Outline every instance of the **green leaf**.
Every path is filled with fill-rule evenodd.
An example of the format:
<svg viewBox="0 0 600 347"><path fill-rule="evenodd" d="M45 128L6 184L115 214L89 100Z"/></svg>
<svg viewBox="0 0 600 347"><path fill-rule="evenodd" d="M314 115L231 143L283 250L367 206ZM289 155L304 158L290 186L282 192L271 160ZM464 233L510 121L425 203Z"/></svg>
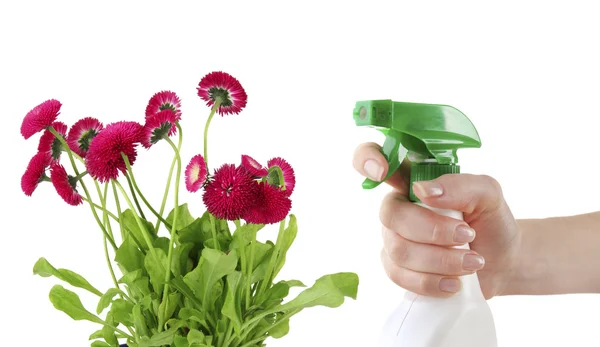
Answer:
<svg viewBox="0 0 600 347"><path fill-rule="evenodd" d="M178 211L176 229L181 230L193 222L194 222L195 218L193 217L189 211L187 202L177 207ZM169 224L173 225L173 221L175 209L171 210L166 219Z"/></svg>
<svg viewBox="0 0 600 347"><path fill-rule="evenodd" d="M141 245L145 250L149 249L147 243L143 242L144 238L143 233L149 234L150 239L153 240L156 238L156 235L153 224L139 217L145 230L141 230L138 225L134 214L129 208L122 213L120 221L123 226L139 241L140 241Z"/></svg>
<svg viewBox="0 0 600 347"><path fill-rule="evenodd" d="M124 283L130 286L138 279L142 276L143 269L138 269L127 273L122 277L118 280L118 283Z"/></svg>
<svg viewBox="0 0 600 347"><path fill-rule="evenodd" d="M184 307L179 312L179 318L184 321L195 321L199 323L205 324L206 320L204 316L201 312L197 310L192 308Z"/></svg>
<svg viewBox="0 0 600 347"><path fill-rule="evenodd" d="M144 315L142 313L141 303L137 302L132 311L132 316L134 323L134 327L137 332L142 336L147 336L148 334L148 329Z"/></svg>
<svg viewBox="0 0 600 347"><path fill-rule="evenodd" d="M297 224L297 220L296 215L290 214L287 228L284 230L284 234L282 240L281 239L282 244L279 252L271 279L274 279L285 264L286 258L287 253L294 241L297 235L298 229Z"/></svg>
<svg viewBox="0 0 600 347"><path fill-rule="evenodd" d="M188 332L187 340L190 345L195 344L203 344L205 341L205 335L201 332L198 330L194 329L190 329L189 334Z"/></svg>
<svg viewBox="0 0 600 347"><path fill-rule="evenodd" d="M47 277L54 276L59 279L68 283L75 287L85 289L99 296L103 295L99 290L94 287L86 280L80 275L69 270L63 269L57 269L52 266L46 259L42 257L35 264L33 269L33 273L42 277Z"/></svg>
<svg viewBox="0 0 600 347"><path fill-rule="evenodd" d="M140 342L139 347L157 347L165 345L169 345L173 343L176 333L178 329L185 325L185 322L181 322L175 325L167 330L154 335L150 338L146 337L143 337Z"/></svg>
<svg viewBox="0 0 600 347"><path fill-rule="evenodd" d="M174 343L175 347L190 347L187 338L183 337L184 336L176 335L174 339Z"/></svg>
<svg viewBox="0 0 600 347"><path fill-rule="evenodd" d="M124 268L128 272L134 271L142 268L143 264L144 255L139 249L133 240L128 236L126 236L121 246L117 249L115 257L115 261Z"/></svg>
<svg viewBox="0 0 600 347"><path fill-rule="evenodd" d="M107 315L105 320L107 324L102 328L102 332L104 340L111 346L114 347L119 347L119 343L115 335L115 330L112 326L118 325L114 323L113 315L109 312Z"/></svg>
<svg viewBox="0 0 600 347"><path fill-rule="evenodd" d="M104 338L103 337L103 330L101 329L96 331L90 335L89 340L98 339Z"/></svg>
<svg viewBox="0 0 600 347"><path fill-rule="evenodd" d="M122 299L116 299L111 306L110 312L114 318L115 322L121 323L125 325L129 326L133 325L133 312L134 304L126 300Z"/></svg>
<svg viewBox="0 0 600 347"><path fill-rule="evenodd" d="M173 314L176 309L180 304L180 300L181 294L177 292L173 292L168 294L168 298L165 303L164 299L159 306L159 317L162 317L162 321L165 322L170 318L171 318Z"/></svg>
<svg viewBox="0 0 600 347"><path fill-rule="evenodd" d="M190 250L194 247L194 243L187 242L176 246L173 252L173 257L171 267L174 276L184 275L191 271L191 262L189 256Z"/></svg>
<svg viewBox="0 0 600 347"><path fill-rule="evenodd" d="M112 346L103 341L94 341L93 343L92 341L91 347L110 347Z"/></svg>
<svg viewBox="0 0 600 347"><path fill-rule="evenodd" d="M156 293L162 293L164 285L165 277L165 272L167 268L167 256L163 250L159 248L154 248L155 252L148 252L144 260L145 267L150 277L150 281ZM153 255L156 254L156 257Z"/></svg>
<svg viewBox="0 0 600 347"><path fill-rule="evenodd" d="M164 254L168 254L169 247L170 243L170 239L166 237L159 237L154 240L153 245L155 248L159 248L163 250L166 253Z"/></svg>
<svg viewBox="0 0 600 347"><path fill-rule="evenodd" d="M289 324L289 318L285 318L280 323L279 321L271 328L268 331L269 336L274 337L272 338L278 339L288 334L290 329Z"/></svg>
<svg viewBox="0 0 600 347"><path fill-rule="evenodd" d="M245 278L241 272L235 271L227 276L227 292L222 310L223 315L231 320L236 333L240 333L243 320L242 313L242 294L244 291Z"/></svg>
<svg viewBox="0 0 600 347"><path fill-rule="evenodd" d="M55 308L65 313L75 320L86 320L100 324L104 324L103 320L86 310L80 300L77 294L64 288L60 285L54 285L50 291L49 298Z"/></svg>
<svg viewBox="0 0 600 347"><path fill-rule="evenodd" d="M339 307L344 301L345 296L356 300L359 281L357 275L353 273L338 273L336 274L326 275L318 279L312 287L303 291L294 299L282 305L279 305L264 313L269 313L285 311L299 310L310 307L319 306L324 306L332 308Z"/></svg>
<svg viewBox="0 0 600 347"><path fill-rule="evenodd" d="M198 298L195 296L194 292L187 284L184 278L182 276L171 279L171 285L181 293L189 300L198 308L202 307L200 302Z"/></svg>
<svg viewBox="0 0 600 347"><path fill-rule="evenodd" d="M232 251L228 254L209 248L205 248L202 252L201 258L198 266L184 277L184 281L191 287L196 289L200 292L195 292L196 297L200 298L204 308L207 308L209 302L210 296L213 292L213 286L223 277L235 271L238 261L238 257L236 252Z"/></svg>
<svg viewBox="0 0 600 347"><path fill-rule="evenodd" d="M147 277L141 277L133 282L131 285L128 285L131 291L135 294L136 298L142 298L146 296L151 294L149 278Z"/></svg>
<svg viewBox="0 0 600 347"><path fill-rule="evenodd" d="M97 314L101 314L103 310L109 306L112 301L113 297L118 294L122 294L124 293L120 290L116 288L109 288L106 293L102 295L99 301L97 308Z"/></svg>
<svg viewBox="0 0 600 347"><path fill-rule="evenodd" d="M295 287L306 287L306 285L302 282L298 280L289 280L285 281L280 281L286 283L290 288Z"/></svg>

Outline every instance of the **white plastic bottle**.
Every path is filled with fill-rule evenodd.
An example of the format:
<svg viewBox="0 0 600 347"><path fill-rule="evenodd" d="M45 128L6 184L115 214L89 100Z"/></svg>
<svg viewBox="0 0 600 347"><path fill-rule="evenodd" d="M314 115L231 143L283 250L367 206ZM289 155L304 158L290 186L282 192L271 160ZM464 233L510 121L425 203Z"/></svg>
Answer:
<svg viewBox="0 0 600 347"><path fill-rule="evenodd" d="M406 292L403 302L391 315L385 325L379 341L378 347L497 347L497 339L493 317L489 306L482 293L477 275L477 273L460 277L462 284L461 291L448 298L437 298L418 295L411 292ZM452 218L463 220L462 212L437 209L418 203L420 205ZM469 249L468 243L457 248Z"/></svg>

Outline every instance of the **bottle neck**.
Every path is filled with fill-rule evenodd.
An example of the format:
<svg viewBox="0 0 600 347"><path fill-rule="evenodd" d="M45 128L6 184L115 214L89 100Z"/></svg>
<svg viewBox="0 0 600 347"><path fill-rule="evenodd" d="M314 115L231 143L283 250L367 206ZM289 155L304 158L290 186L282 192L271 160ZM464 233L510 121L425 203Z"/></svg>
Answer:
<svg viewBox="0 0 600 347"><path fill-rule="evenodd" d="M445 174L455 174L460 173L460 166L455 164L442 164L434 163L423 162L419 163L412 163L410 173L410 188L409 197L411 201L416 202L421 202L414 194L412 186L413 182L431 180L435 179Z"/></svg>

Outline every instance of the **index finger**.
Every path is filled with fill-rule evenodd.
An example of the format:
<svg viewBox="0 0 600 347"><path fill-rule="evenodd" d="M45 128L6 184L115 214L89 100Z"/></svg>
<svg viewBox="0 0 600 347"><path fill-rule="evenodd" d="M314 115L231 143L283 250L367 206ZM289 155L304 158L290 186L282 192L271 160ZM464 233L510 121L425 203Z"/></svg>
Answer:
<svg viewBox="0 0 600 347"><path fill-rule="evenodd" d="M381 146L372 142L367 142L359 145L354 152L353 163L354 168L362 175L375 181L379 182L387 175L389 167L386 159L381 152ZM405 159L398 170L391 175L385 182L406 196L409 192L410 162Z"/></svg>

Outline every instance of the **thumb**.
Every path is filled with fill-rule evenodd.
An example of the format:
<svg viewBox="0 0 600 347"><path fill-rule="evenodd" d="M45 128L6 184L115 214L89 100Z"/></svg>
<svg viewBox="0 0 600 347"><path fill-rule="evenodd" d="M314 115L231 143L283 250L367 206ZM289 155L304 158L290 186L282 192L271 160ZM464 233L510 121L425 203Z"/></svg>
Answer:
<svg viewBox="0 0 600 347"><path fill-rule="evenodd" d="M503 199L503 194L500 184L492 177L485 175L459 174L446 174L430 181L419 181L413 183L413 190L415 195L425 204L432 207L455 210L470 214L496 210L502 205Z"/></svg>

